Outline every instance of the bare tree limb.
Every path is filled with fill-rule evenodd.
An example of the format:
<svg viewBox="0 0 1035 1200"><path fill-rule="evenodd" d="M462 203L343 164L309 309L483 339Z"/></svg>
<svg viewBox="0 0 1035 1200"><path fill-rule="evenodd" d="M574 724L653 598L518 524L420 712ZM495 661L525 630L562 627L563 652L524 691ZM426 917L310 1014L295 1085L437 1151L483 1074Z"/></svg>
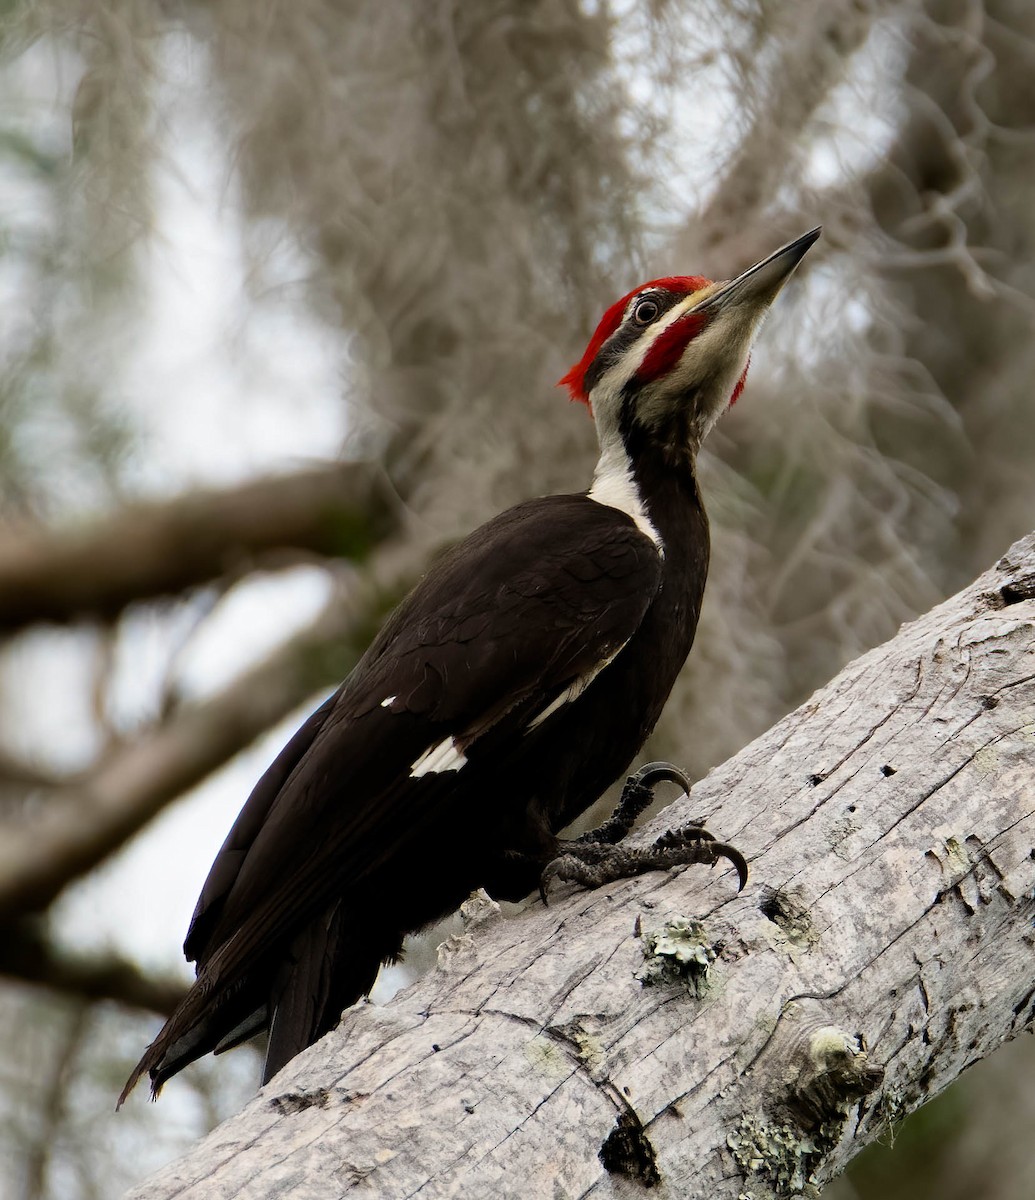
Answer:
<svg viewBox="0 0 1035 1200"><path fill-rule="evenodd" d="M322 687L328 687L348 673L369 642L383 615L400 596L392 590L332 601L310 627L210 699L175 710L161 725L126 745L118 746L87 774L49 795L38 811L0 824L0 922L45 909L67 884L95 866L137 832L162 809L227 761Z"/></svg>
<svg viewBox="0 0 1035 1200"><path fill-rule="evenodd" d="M503 921L488 900L468 902L468 915L483 924L446 942L438 969L384 1006L359 1005L325 1039L294 1061L239 1114L133 1194L141 1200L225 1195L250 1200L290 1193L295 1200L352 1196L627 1196L652 1186L658 1196L709 1197L812 1195L864 1145L950 1083L967 1066L1035 1022L1032 958L1035 928L1035 535L1030 535L972 585L852 664L818 693L663 813L646 836L705 813L710 828L749 855L753 881L736 897L729 877L688 869L626 881Z"/></svg>
<svg viewBox="0 0 1035 1200"><path fill-rule="evenodd" d="M270 550L291 547L344 558L361 558L398 525L400 507L379 467L356 462L321 466L287 476L271 477L223 490L200 490L170 501L129 507L83 528L49 531L8 529L0 533L0 632L38 621L66 622L84 616L111 618L132 601L176 592L211 580Z"/></svg>
<svg viewBox="0 0 1035 1200"><path fill-rule="evenodd" d="M0 927L0 974L19 982L44 986L62 994L90 1002L106 1000L168 1016L186 991L183 980L147 974L134 963L118 954L102 953L84 955L58 949L35 921L19 921Z"/></svg>

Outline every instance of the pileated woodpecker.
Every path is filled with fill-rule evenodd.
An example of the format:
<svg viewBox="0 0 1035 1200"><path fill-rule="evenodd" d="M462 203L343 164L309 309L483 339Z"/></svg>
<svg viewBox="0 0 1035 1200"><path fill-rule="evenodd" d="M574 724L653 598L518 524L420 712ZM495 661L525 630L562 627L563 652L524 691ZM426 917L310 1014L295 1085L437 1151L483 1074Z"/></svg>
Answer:
<svg viewBox="0 0 1035 1200"><path fill-rule="evenodd" d="M557 833L588 808L625 769L657 722L694 639L709 562L709 532L694 470L703 437L743 389L751 343L771 302L820 232L816 228L727 283L677 276L647 282L607 309L582 358L560 381L595 417L600 458L589 491L529 500L495 517L442 558L397 608L348 679L301 727L253 790L210 870L184 944L198 978L131 1075L119 1104L146 1070L155 1096L165 1080L208 1051L220 1052L269 1027L264 1081L335 1025L343 1009L368 992L382 962L399 956L403 937L452 911L479 886L497 898L518 900L554 876L590 884L679 862L732 860L743 884L747 869L741 856L696 825L666 836L644 851L615 846L645 806L657 778L685 779L676 769L654 764L630 779L615 816L592 835L561 843Z"/></svg>

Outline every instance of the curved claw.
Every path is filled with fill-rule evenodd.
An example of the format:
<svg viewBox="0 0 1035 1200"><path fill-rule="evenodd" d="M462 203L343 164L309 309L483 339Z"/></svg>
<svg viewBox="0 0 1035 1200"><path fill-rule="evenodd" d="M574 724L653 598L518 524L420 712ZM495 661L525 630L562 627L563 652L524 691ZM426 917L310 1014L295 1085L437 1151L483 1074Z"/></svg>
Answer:
<svg viewBox="0 0 1035 1200"><path fill-rule="evenodd" d="M540 875L539 884L538 888L540 897L545 907L549 907L548 892L548 888L553 879L559 874L559 858L555 858L545 865Z"/></svg>
<svg viewBox="0 0 1035 1200"><path fill-rule="evenodd" d="M739 882L738 887L738 892L742 891L746 885L749 872L747 862L741 852L731 845L713 840L709 844L709 849L716 857L716 861L720 858L724 858L733 865L737 872Z"/></svg>
<svg viewBox="0 0 1035 1200"><path fill-rule="evenodd" d="M678 767L673 764L662 761L656 761L642 765L630 778L630 782L645 787L652 787L657 783L665 781L672 782L681 787L686 795L690 794L692 785L688 776Z"/></svg>

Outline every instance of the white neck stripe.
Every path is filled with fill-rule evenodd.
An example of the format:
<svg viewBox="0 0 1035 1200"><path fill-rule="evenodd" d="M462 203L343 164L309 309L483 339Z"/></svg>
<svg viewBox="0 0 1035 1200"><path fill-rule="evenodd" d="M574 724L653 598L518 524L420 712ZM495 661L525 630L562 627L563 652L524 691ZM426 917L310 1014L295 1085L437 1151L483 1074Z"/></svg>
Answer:
<svg viewBox="0 0 1035 1200"><path fill-rule="evenodd" d="M588 497L597 502L624 512L633 520L639 530L655 544L660 554L664 554L662 539L649 517L640 495L628 456L620 439L609 440L602 449Z"/></svg>

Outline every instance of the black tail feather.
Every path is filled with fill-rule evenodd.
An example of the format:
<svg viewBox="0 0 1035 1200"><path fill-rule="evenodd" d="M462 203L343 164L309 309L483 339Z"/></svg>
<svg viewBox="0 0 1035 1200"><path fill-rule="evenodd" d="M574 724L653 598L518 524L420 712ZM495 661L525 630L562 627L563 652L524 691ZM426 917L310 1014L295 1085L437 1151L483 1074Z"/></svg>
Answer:
<svg viewBox="0 0 1035 1200"><path fill-rule="evenodd" d="M286 1063L337 1025L343 1011L370 991L383 960L398 952L398 940L386 939L381 931L357 924L355 911L344 912L341 904L308 925L296 939L274 985L270 1007L273 1014L266 1060L263 1073L263 1083L268 1082Z"/></svg>
<svg viewBox="0 0 1035 1200"><path fill-rule="evenodd" d="M269 961L247 979L223 990L216 984L222 955L218 949L133 1071L120 1096L119 1108L144 1074L150 1075L153 1099L167 1080L204 1054L227 1050L270 1025L270 1036L262 1082L266 1082L301 1051L335 1027L343 1010L365 995L373 985L382 961L399 955L401 937L385 934L383 927L357 921L356 912L339 904L304 927L275 968Z"/></svg>

